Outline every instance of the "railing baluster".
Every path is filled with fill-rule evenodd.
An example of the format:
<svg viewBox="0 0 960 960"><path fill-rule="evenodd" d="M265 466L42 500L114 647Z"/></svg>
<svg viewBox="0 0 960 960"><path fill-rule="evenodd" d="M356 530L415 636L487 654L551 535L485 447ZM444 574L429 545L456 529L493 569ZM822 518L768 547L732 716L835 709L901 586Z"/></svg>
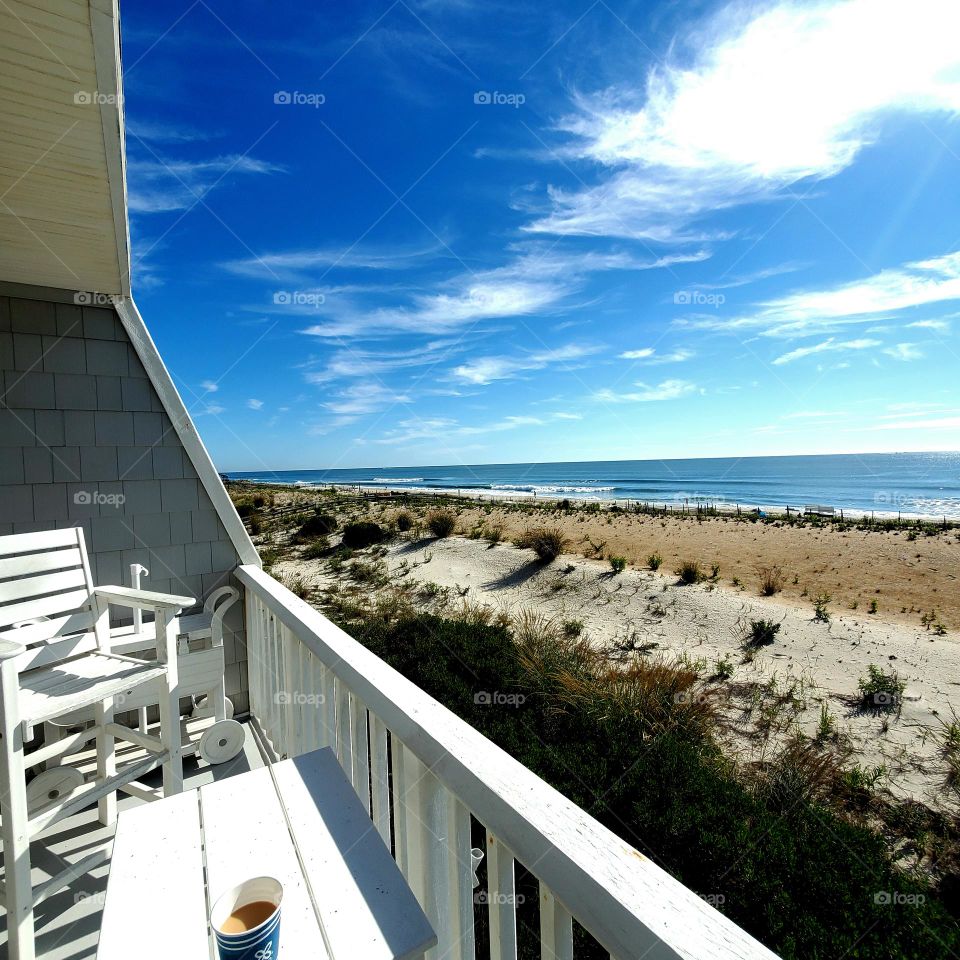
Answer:
<svg viewBox="0 0 960 960"><path fill-rule="evenodd" d="M362 804L369 815L370 811L370 802L368 736L367 730L368 724L367 711L365 705L355 696L350 694L351 721L353 750L353 775L352 782Z"/></svg>
<svg viewBox="0 0 960 960"><path fill-rule="evenodd" d="M421 902L438 938L438 946L426 954L427 960L437 957L448 958L456 941L452 919L454 904L451 895L451 848L453 840L449 814L449 793L433 773L421 765L422 776L419 781L419 817L420 851L424 898Z"/></svg>
<svg viewBox="0 0 960 960"><path fill-rule="evenodd" d="M279 633L279 637L283 660L283 681L287 695L284 705L284 721L285 755L289 757L297 756L298 751L298 740L300 719L299 690L299 682L296 674L295 641L287 627L281 623Z"/></svg>
<svg viewBox="0 0 960 960"><path fill-rule="evenodd" d="M487 853L488 901L491 960L517 960L517 948L514 861L512 853L488 830L487 837Z"/></svg>
<svg viewBox="0 0 960 960"><path fill-rule="evenodd" d="M322 709L322 694L318 678L318 671L319 662L302 642L298 644L300 664L300 672L307 697L304 709L304 736L303 751L308 752L313 751L322 746L320 739L320 720Z"/></svg>
<svg viewBox="0 0 960 960"><path fill-rule="evenodd" d="M571 915L562 904L558 902L549 888L541 881L540 886L540 924L541 960L573 960L573 936Z"/></svg>
<svg viewBox="0 0 960 960"><path fill-rule="evenodd" d="M408 878L407 833L406 827L407 819L405 788L406 779L405 766L405 749L401 741L391 733L390 744L393 784L393 818L395 845L394 856L402 873Z"/></svg>
<svg viewBox="0 0 960 960"><path fill-rule="evenodd" d="M336 704L335 675L330 668L324 666L322 676L322 685L323 701L321 734L322 738L321 742L323 746L330 746L336 753Z"/></svg>
<svg viewBox="0 0 960 960"><path fill-rule="evenodd" d="M389 848L390 842L390 805L388 759L388 741L386 727L376 714L370 713L371 790L372 794L372 818L382 838Z"/></svg>
<svg viewBox="0 0 960 960"><path fill-rule="evenodd" d="M347 778L352 781L353 769L352 758L353 748L350 729L350 708L349 701L350 697L348 687L338 679L336 683L337 737L336 753Z"/></svg>
<svg viewBox="0 0 960 960"><path fill-rule="evenodd" d="M453 793L448 791L448 845L450 849L449 866L449 882L451 893L450 915L451 923L451 960L475 960L474 911L474 898L472 862L471 818L470 811Z"/></svg>

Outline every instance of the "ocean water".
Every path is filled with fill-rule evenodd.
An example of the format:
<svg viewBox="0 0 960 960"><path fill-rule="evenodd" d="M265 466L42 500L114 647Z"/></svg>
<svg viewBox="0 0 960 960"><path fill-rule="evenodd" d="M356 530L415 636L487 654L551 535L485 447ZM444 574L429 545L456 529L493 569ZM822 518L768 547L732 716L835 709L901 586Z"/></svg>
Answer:
<svg viewBox="0 0 960 960"><path fill-rule="evenodd" d="M814 503L854 512L922 515L960 520L960 452L841 455L533 463L316 470L231 472L230 478L315 485L343 484L374 488L480 491L507 496L525 495L558 498L630 500L664 504L701 503L747 507L800 508Z"/></svg>

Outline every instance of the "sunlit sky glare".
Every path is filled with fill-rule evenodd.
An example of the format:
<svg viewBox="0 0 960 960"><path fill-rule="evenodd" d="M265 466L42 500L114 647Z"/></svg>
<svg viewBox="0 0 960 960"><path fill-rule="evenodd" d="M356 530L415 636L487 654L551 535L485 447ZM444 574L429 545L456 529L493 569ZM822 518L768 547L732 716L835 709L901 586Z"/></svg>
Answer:
<svg viewBox="0 0 960 960"><path fill-rule="evenodd" d="M122 14L129 197L136 300L219 469L226 470L958 449L960 439L960 4L946 0L767 3L406 0L329 4L124 0Z"/></svg>

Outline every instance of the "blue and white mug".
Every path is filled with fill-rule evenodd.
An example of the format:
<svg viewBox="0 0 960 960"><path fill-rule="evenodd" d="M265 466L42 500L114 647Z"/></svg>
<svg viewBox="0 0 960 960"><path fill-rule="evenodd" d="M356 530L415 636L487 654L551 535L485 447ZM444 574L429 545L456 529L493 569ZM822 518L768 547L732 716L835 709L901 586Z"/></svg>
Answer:
<svg viewBox="0 0 960 960"><path fill-rule="evenodd" d="M211 911L210 918L221 960L276 960L279 950L280 918L283 886L273 877L257 877L245 881L222 894L215 902ZM246 931L235 933L223 932L222 927L234 912L243 907L258 902L267 902L273 904L273 912L256 926Z"/></svg>

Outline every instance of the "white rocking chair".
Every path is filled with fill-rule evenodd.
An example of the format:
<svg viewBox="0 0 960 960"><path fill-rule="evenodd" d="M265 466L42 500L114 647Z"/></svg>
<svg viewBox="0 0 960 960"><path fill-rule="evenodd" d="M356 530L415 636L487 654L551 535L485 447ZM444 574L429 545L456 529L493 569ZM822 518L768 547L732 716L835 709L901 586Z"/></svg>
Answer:
<svg viewBox="0 0 960 960"><path fill-rule="evenodd" d="M138 779L162 765L165 797L182 791L182 756L179 719L176 635L171 622L180 609L194 605L194 598L116 587L93 587L82 528L0 537L0 809L5 879L3 894L7 912L8 954L11 960L35 960L33 910L36 905L105 858L102 852L65 866L64 870L34 890L31 880L30 841L52 824L97 802L100 822L108 825L116 819L117 789L141 796L150 789ZM96 747L96 777L30 813L27 800L25 770L75 751L94 740ZM156 617L157 659L148 662L111 652L110 605L153 610ZM114 722L114 698L149 683L160 708L160 737L148 736ZM94 706L94 726L25 754L30 728L86 706ZM127 740L146 750L146 756L116 770L115 739Z"/></svg>

